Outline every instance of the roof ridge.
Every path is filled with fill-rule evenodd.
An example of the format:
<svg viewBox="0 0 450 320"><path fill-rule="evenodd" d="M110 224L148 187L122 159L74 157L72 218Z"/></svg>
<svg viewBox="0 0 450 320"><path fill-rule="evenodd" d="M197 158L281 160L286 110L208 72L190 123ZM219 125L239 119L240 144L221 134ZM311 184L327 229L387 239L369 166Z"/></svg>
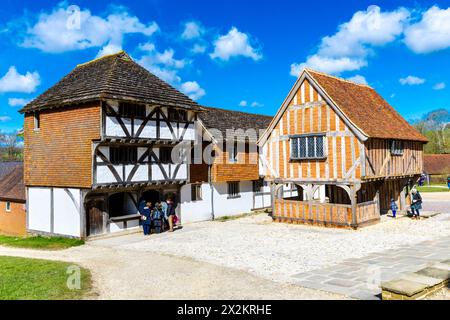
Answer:
<svg viewBox="0 0 450 320"><path fill-rule="evenodd" d="M255 113L246 112L242 111L232 110L223 108L213 107L205 106L201 106L207 109L213 109L225 111L240 113L251 115L261 116L270 118L274 118L272 116L266 115Z"/></svg>
<svg viewBox="0 0 450 320"><path fill-rule="evenodd" d="M120 51L115 53L103 56L89 61L84 63L78 64L77 67L82 67L99 61L104 59L113 57L114 56L126 55L127 57L131 59L131 57L123 50Z"/></svg>
<svg viewBox="0 0 450 320"><path fill-rule="evenodd" d="M371 85L358 83L351 80L350 80L335 76L322 72L309 68L304 68L307 73L311 72L331 78L344 82L345 82L363 87L366 87L372 89L374 88L370 86Z"/></svg>

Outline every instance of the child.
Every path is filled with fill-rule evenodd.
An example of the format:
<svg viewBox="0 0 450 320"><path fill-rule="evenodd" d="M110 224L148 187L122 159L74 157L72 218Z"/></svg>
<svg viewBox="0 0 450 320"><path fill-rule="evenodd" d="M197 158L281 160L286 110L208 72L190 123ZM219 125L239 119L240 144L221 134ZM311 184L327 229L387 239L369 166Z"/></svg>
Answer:
<svg viewBox="0 0 450 320"><path fill-rule="evenodd" d="M398 207L394 199L391 199L390 208L392 212L393 216L393 218L396 218L396 212L398 209Z"/></svg>

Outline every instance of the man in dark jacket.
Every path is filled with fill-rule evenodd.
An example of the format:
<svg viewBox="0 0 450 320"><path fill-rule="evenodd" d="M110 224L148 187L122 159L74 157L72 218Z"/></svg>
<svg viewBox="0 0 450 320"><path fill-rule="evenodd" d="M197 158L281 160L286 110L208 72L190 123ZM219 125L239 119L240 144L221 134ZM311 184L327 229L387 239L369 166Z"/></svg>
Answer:
<svg viewBox="0 0 450 320"><path fill-rule="evenodd" d="M150 235L151 228L152 210L152 204L151 202L147 202L141 209L141 204L139 210L139 211L141 215L141 219L143 222L143 229L144 235Z"/></svg>

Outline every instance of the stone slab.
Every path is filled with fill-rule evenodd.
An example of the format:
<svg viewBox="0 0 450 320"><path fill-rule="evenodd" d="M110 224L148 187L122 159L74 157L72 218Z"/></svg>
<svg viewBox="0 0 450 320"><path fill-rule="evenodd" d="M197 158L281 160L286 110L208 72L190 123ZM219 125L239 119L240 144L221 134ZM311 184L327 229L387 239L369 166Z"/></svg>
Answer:
<svg viewBox="0 0 450 320"><path fill-rule="evenodd" d="M442 263L438 263L431 266L434 268L450 271L450 265L448 264Z"/></svg>
<svg viewBox="0 0 450 320"><path fill-rule="evenodd" d="M395 280L384 282L381 285L383 292L387 291L406 296L411 297L425 290L428 286L424 284L412 281L399 279L400 280Z"/></svg>
<svg viewBox="0 0 450 320"><path fill-rule="evenodd" d="M345 287L347 288L356 286L361 283L359 283L355 281L344 279L333 279L324 283L327 284L340 287Z"/></svg>
<svg viewBox="0 0 450 320"><path fill-rule="evenodd" d="M407 280L419 283L426 285L430 287L436 286L442 282L442 280L430 277L415 273L408 273L401 276L401 279Z"/></svg>
<svg viewBox="0 0 450 320"><path fill-rule="evenodd" d="M420 270L416 272L418 274L434 278L439 279L442 281L444 281L450 278L450 271L436 268L432 267L427 267L425 268Z"/></svg>

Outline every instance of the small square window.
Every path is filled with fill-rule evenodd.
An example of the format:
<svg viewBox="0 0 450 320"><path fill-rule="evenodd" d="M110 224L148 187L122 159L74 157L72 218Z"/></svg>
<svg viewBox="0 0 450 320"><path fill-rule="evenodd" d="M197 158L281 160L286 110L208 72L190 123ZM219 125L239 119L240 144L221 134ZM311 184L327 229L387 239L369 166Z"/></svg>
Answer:
<svg viewBox="0 0 450 320"><path fill-rule="evenodd" d="M201 201L202 199L202 185L200 184L193 184L191 187L191 197L192 201Z"/></svg>
<svg viewBox="0 0 450 320"><path fill-rule="evenodd" d="M11 202L7 201L9 202L6 202L6 212L11 212Z"/></svg>
<svg viewBox="0 0 450 320"><path fill-rule="evenodd" d="M391 154L394 156L401 156L403 155L404 147L403 141L399 141L395 140L391 142Z"/></svg>
<svg viewBox="0 0 450 320"><path fill-rule="evenodd" d="M239 198L240 196L240 187L239 182L229 182L228 185L228 198L230 199L235 198Z"/></svg>

